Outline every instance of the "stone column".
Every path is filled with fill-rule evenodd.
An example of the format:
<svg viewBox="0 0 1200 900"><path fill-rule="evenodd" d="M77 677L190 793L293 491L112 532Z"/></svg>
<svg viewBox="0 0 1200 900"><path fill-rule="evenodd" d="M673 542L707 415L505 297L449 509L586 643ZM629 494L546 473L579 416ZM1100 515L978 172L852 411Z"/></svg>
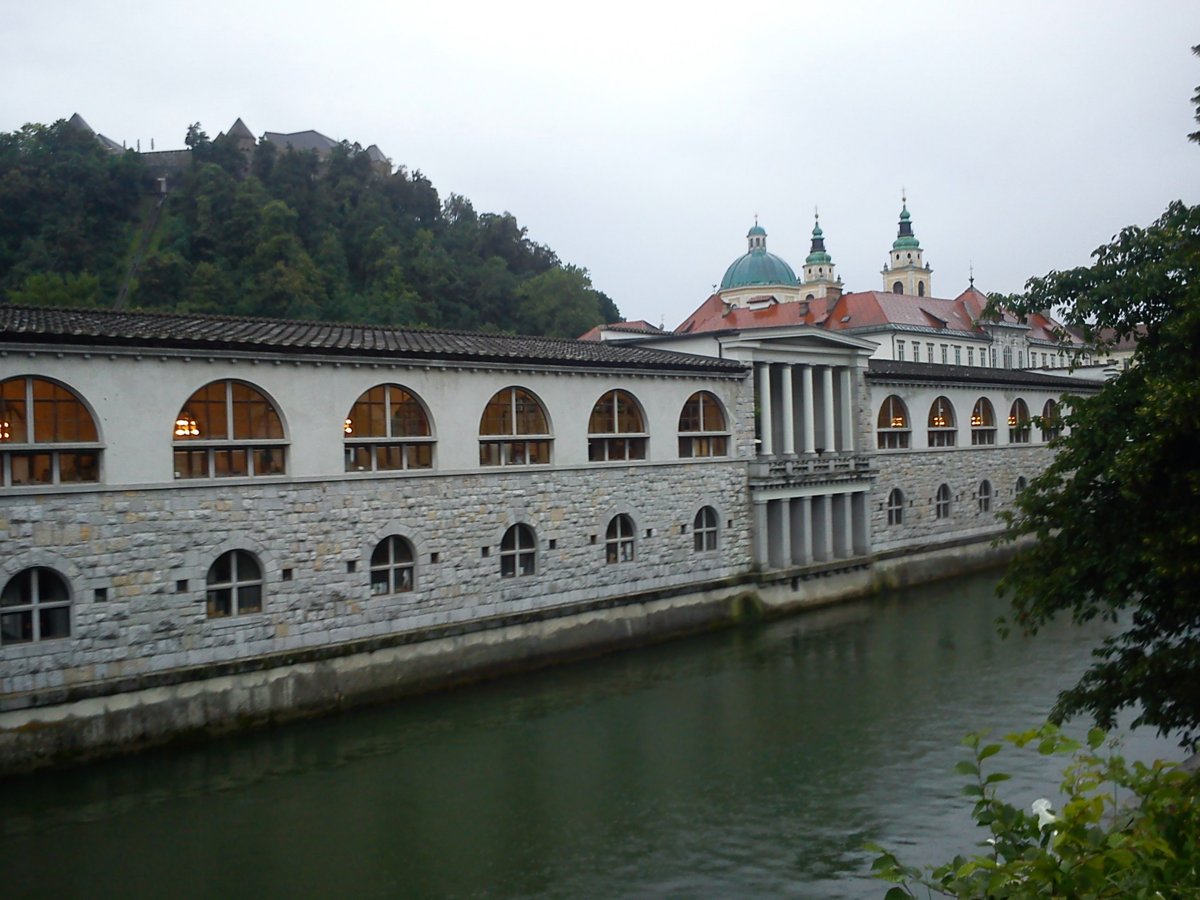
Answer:
<svg viewBox="0 0 1200 900"><path fill-rule="evenodd" d="M786 498L779 501L781 510L779 542L780 552L780 563L782 567L787 568L793 564L791 529L791 500Z"/></svg>
<svg viewBox="0 0 1200 900"><path fill-rule="evenodd" d="M812 366L804 364L801 368L802 382L802 399L803 409L802 413L803 433L803 453L812 454L815 450L815 426L813 380Z"/></svg>
<svg viewBox="0 0 1200 900"><path fill-rule="evenodd" d="M771 457L774 453L772 434L773 428L771 406L770 363L755 363L758 376L759 394L759 425L761 441L759 455Z"/></svg>
<svg viewBox="0 0 1200 900"><path fill-rule="evenodd" d="M799 499L801 511L800 519L803 525L801 538L800 557L799 563L807 565L813 562L812 519L811 499L807 496Z"/></svg>
<svg viewBox="0 0 1200 900"><path fill-rule="evenodd" d="M833 373L832 367L827 366L822 368L822 388L824 404L824 450L831 452L836 449L836 443L834 427L834 414Z"/></svg>
<svg viewBox="0 0 1200 900"><path fill-rule="evenodd" d="M839 371L842 397L841 416L842 440L839 450L853 452L855 448L854 419L855 404L853 394L853 374L854 370L850 367L841 367Z"/></svg>
<svg viewBox="0 0 1200 900"><path fill-rule="evenodd" d="M793 386L792 382L793 374L793 365L786 364L781 367L782 382L781 387L782 424L783 428L782 441L782 454L790 456L795 454L794 433Z"/></svg>
<svg viewBox="0 0 1200 900"><path fill-rule="evenodd" d="M769 545L767 501L755 499L753 503L753 524L754 530L753 541L756 565L763 570L769 567Z"/></svg>
<svg viewBox="0 0 1200 900"><path fill-rule="evenodd" d="M842 525L842 543L843 557L854 557L853 502L853 494L845 493L841 495L844 513Z"/></svg>
<svg viewBox="0 0 1200 900"><path fill-rule="evenodd" d="M826 550L826 560L833 560L836 556L834 542L833 519L833 495L825 495L822 505L823 511L823 519L822 526L825 537L824 545Z"/></svg>

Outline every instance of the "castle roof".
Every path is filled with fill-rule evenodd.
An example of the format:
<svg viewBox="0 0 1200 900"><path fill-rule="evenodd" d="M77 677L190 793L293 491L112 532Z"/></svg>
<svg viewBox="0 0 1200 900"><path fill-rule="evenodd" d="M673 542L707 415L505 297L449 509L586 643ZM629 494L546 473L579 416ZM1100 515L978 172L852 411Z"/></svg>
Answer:
<svg viewBox="0 0 1200 900"><path fill-rule="evenodd" d="M264 139L278 146L282 149L290 149L297 152L315 151L320 157L326 157L339 142L314 130L308 130L299 132L291 133L264 132Z"/></svg>

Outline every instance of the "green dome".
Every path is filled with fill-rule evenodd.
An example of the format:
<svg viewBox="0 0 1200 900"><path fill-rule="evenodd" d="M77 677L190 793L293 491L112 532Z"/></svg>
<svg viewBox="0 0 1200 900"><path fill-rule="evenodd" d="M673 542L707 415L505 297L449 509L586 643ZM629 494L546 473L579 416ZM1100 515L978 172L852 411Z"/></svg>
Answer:
<svg viewBox="0 0 1200 900"><path fill-rule="evenodd" d="M919 242L912 230L911 217L904 202L900 216L898 236L892 246L892 250L915 250L920 249Z"/></svg>
<svg viewBox="0 0 1200 900"><path fill-rule="evenodd" d="M825 249L822 229L817 223L812 230L812 242L811 251L805 261L806 265L813 265L830 264L832 261L829 253Z"/></svg>
<svg viewBox="0 0 1200 900"><path fill-rule="evenodd" d="M756 223L747 234L749 249L747 253L733 262L726 271L720 285L721 290L761 285L774 285L797 286L799 282L792 268L782 259L766 250L766 231Z"/></svg>

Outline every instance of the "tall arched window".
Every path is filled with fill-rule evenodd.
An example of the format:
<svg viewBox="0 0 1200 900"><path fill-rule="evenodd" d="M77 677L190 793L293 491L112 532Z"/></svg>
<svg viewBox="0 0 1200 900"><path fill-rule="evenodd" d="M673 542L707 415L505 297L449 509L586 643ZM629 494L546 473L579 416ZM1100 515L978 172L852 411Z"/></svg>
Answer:
<svg viewBox="0 0 1200 900"><path fill-rule="evenodd" d="M606 561L608 564L633 561L635 557L635 526L630 516L623 514L619 514L610 520L606 532Z"/></svg>
<svg viewBox="0 0 1200 900"><path fill-rule="evenodd" d="M413 590L414 584L414 554L412 546L406 539L397 535L392 535L387 537L378 544L372 554L370 564L370 583L372 595L377 595L406 592Z"/></svg>
<svg viewBox="0 0 1200 900"><path fill-rule="evenodd" d="M946 519L950 517L951 511L951 492L949 486L944 483L939 486L936 494L935 503L935 517L938 519Z"/></svg>
<svg viewBox="0 0 1200 900"><path fill-rule="evenodd" d="M536 537L532 528L524 524L515 524L506 531L501 541L500 568L502 577L533 576L536 571Z"/></svg>
<svg viewBox="0 0 1200 900"><path fill-rule="evenodd" d="M45 567L32 567L21 571L11 577L0 593L0 645L14 644L70 637L71 597L69 586L64 578L52 569Z"/></svg>
<svg viewBox="0 0 1200 900"><path fill-rule="evenodd" d="M1027 405L1024 400L1017 398L1011 406L1008 421L1010 443L1028 443L1030 439L1031 420Z"/></svg>
<svg viewBox="0 0 1200 900"><path fill-rule="evenodd" d="M645 419L640 406L632 394L623 390L613 390L605 392L593 407L588 426L588 449L590 461L626 460L638 460L646 458L648 436L645 425Z"/></svg>
<svg viewBox="0 0 1200 900"><path fill-rule="evenodd" d="M983 445L994 445L996 440L996 420L993 406L987 398L980 397L974 405L971 417L971 443L976 446Z"/></svg>
<svg viewBox="0 0 1200 900"><path fill-rule="evenodd" d="M1048 399L1044 405L1041 417L1041 436L1043 442L1047 442L1060 436L1062 429L1062 419L1059 404L1053 399Z"/></svg>
<svg viewBox="0 0 1200 900"><path fill-rule="evenodd" d="M496 393L486 405L480 424L480 464L484 466L529 465L549 464L551 460L551 438L546 413L539 399L531 392L519 387L507 387Z"/></svg>
<svg viewBox="0 0 1200 900"><path fill-rule="evenodd" d="M924 282L919 281L917 285L917 290L918 296L925 297L925 287Z"/></svg>
<svg viewBox="0 0 1200 900"><path fill-rule="evenodd" d="M94 483L99 481L100 453L96 424L87 408L73 391L55 382L32 376L19 376L0 383L0 486Z"/></svg>
<svg viewBox="0 0 1200 900"><path fill-rule="evenodd" d="M718 517L714 508L710 506L704 506L697 513L693 522L694 551L699 552L716 550L718 545Z"/></svg>
<svg viewBox="0 0 1200 900"><path fill-rule="evenodd" d="M895 488L888 495L886 508L887 514L887 524L890 526L903 524L904 514L904 497L903 492L899 489Z"/></svg>
<svg viewBox="0 0 1200 900"><path fill-rule="evenodd" d="M253 554L244 550L230 550L219 556L209 569L206 580L206 609L208 618L221 618L237 615L261 612L263 607L263 591L264 583L261 566Z"/></svg>
<svg viewBox="0 0 1200 900"><path fill-rule="evenodd" d="M718 399L709 391L698 391L689 398L682 409L678 426L679 436L678 441L680 458L722 457L727 455L729 438L724 411Z"/></svg>
<svg viewBox="0 0 1200 900"><path fill-rule="evenodd" d="M345 471L383 471L431 468L434 443L427 411L415 395L399 385L383 384L369 389L356 400L343 424L345 439Z"/></svg>
<svg viewBox="0 0 1200 900"><path fill-rule="evenodd" d="M939 396L932 404L929 412L928 423L928 446L933 447L951 447L955 445L956 439L956 425L953 405L945 396Z"/></svg>
<svg viewBox="0 0 1200 900"><path fill-rule="evenodd" d="M281 419L273 403L254 386L229 379L212 382L196 391L181 408L173 427L175 477L179 479L279 475L286 472L284 431Z"/></svg>
<svg viewBox="0 0 1200 900"><path fill-rule="evenodd" d="M993 493L990 481L986 480L980 482L977 494L979 513L990 513Z"/></svg>
<svg viewBox="0 0 1200 900"><path fill-rule="evenodd" d="M893 285L892 292L895 294L903 294L903 285L901 281L896 281Z"/></svg>
<svg viewBox="0 0 1200 900"><path fill-rule="evenodd" d="M1028 483L1025 476L1019 476L1016 481L1015 486L1014 493L1019 496L1027 487Z"/></svg>
<svg viewBox="0 0 1200 900"><path fill-rule="evenodd" d="M877 420L877 448L882 449L903 449L910 447L910 422L906 406L898 396L890 395L883 401Z"/></svg>

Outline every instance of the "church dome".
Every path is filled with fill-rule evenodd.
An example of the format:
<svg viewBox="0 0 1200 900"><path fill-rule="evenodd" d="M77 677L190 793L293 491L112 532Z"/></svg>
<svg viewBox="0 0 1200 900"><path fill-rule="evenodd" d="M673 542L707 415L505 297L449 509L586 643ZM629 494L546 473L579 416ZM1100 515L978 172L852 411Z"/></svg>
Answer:
<svg viewBox="0 0 1200 900"><path fill-rule="evenodd" d="M798 286L798 280L793 270L787 262L766 250L766 231L756 223L747 234L749 245L748 252L733 262L726 271L720 285L722 290L761 285L773 285Z"/></svg>

